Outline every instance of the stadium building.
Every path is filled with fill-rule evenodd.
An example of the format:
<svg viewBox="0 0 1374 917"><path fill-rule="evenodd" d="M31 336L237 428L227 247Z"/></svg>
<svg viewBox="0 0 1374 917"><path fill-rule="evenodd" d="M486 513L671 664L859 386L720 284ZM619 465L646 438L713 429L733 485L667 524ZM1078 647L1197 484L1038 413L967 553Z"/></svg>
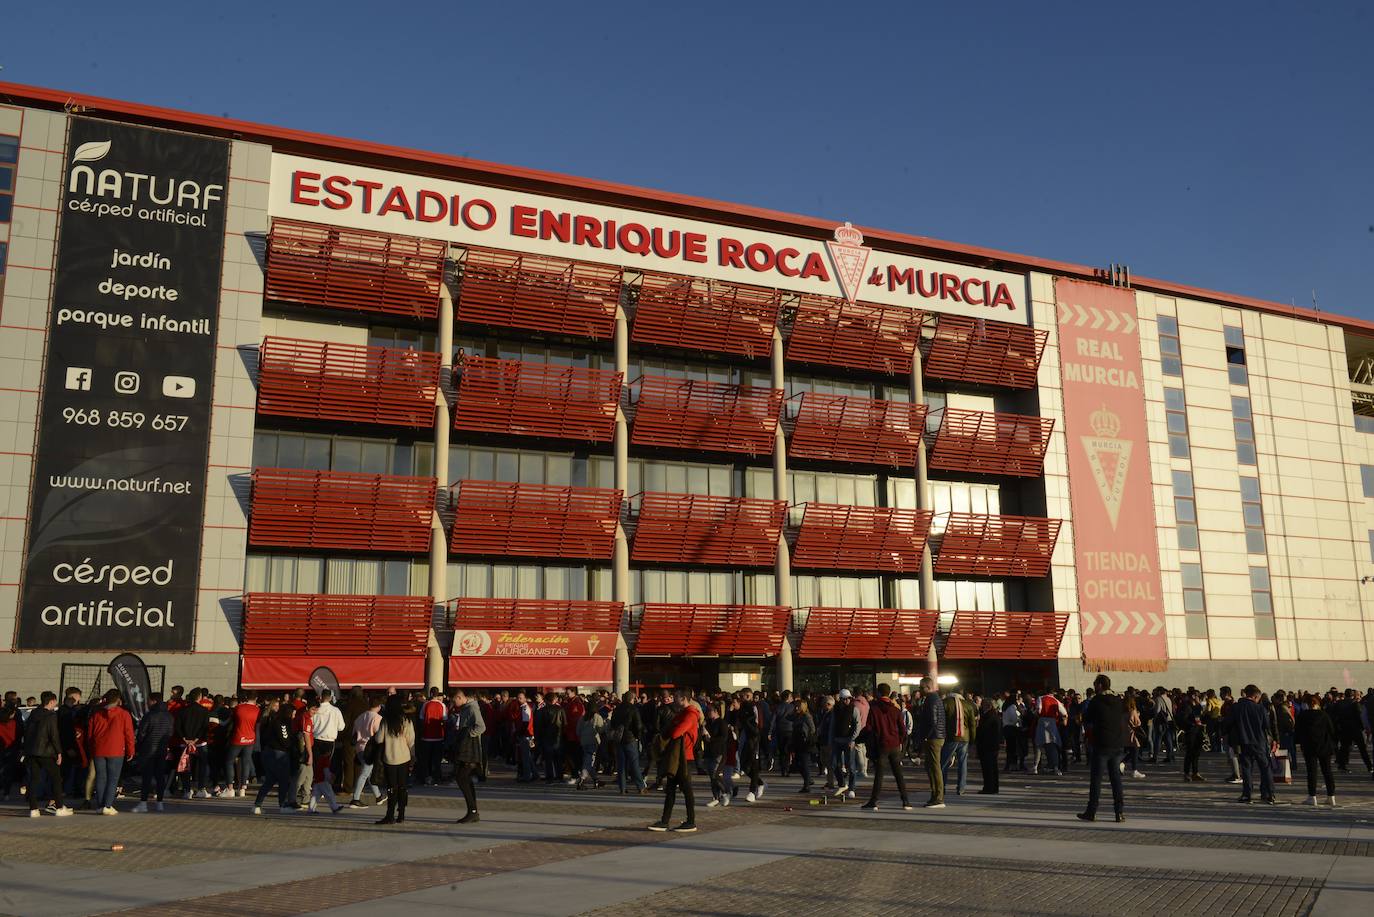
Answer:
<svg viewBox="0 0 1374 917"><path fill-rule="evenodd" d="M294 687L325 666L345 685L716 685L815 690L941 673L984 688L1053 683L1082 687L1101 669L1142 685L1363 686L1374 680L1374 323L1144 277L708 200L29 87L0 83L0 474L7 499L0 525L0 688L29 692L92 681L116 653L137 652L165 685Z"/></svg>

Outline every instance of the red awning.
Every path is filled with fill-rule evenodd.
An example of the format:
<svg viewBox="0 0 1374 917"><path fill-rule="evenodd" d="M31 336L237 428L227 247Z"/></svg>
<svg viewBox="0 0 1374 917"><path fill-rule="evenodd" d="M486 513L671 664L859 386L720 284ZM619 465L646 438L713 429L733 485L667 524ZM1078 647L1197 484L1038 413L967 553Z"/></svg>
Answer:
<svg viewBox="0 0 1374 917"><path fill-rule="evenodd" d="M618 632L514 630L455 630L448 677L452 684L480 686L557 685L609 685L613 683L613 667Z"/></svg>
<svg viewBox="0 0 1374 917"><path fill-rule="evenodd" d="M245 689L295 688L305 686L312 671L321 666L328 666L335 674L341 687L346 689L355 685L371 689L424 687L425 681L425 656L267 656L249 655L242 659L241 686Z"/></svg>

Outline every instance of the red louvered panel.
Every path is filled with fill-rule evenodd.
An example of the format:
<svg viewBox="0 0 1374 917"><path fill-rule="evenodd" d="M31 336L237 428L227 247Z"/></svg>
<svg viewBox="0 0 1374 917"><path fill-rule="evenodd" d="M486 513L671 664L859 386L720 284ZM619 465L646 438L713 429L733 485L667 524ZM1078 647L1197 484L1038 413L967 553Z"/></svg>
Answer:
<svg viewBox="0 0 1374 917"><path fill-rule="evenodd" d="M924 372L929 377L1014 388L1034 388L1037 383L1038 369L1049 332L1022 325L945 314L939 316L923 365Z"/></svg>
<svg viewBox="0 0 1374 917"><path fill-rule="evenodd" d="M633 542L632 560L731 566L767 566L774 562L787 508L786 501L647 492L640 495L639 514Z"/></svg>
<svg viewBox="0 0 1374 917"><path fill-rule="evenodd" d="M1062 520L1045 518L965 513L949 513L943 535L940 539L934 569L936 573L995 576L1039 577L1047 574Z"/></svg>
<svg viewBox="0 0 1374 917"><path fill-rule="evenodd" d="M783 394L780 389L755 387L646 375L631 384L639 388L631 440L634 444L757 455L771 453L775 444L775 433L782 409Z"/></svg>
<svg viewBox="0 0 1374 917"><path fill-rule="evenodd" d="M547 257L471 248L463 261L456 316L462 322L538 330L601 340L614 337L616 310L620 300L622 273L620 268Z"/></svg>
<svg viewBox="0 0 1374 917"><path fill-rule="evenodd" d="M252 475L252 508L248 536L250 545L266 546L422 553L429 551L436 485L432 478L270 468L256 468Z"/></svg>
<svg viewBox="0 0 1374 917"><path fill-rule="evenodd" d="M448 602L448 618L450 627L467 629L510 630L585 631L605 632L620 630L624 604L616 602L466 598L457 598Z"/></svg>
<svg viewBox="0 0 1374 917"><path fill-rule="evenodd" d="M946 658L969 659L1056 659L1069 614L1049 612L981 612L955 611L943 654Z"/></svg>
<svg viewBox="0 0 1374 917"><path fill-rule="evenodd" d="M803 658L837 659L922 660L926 658L938 624L939 612L919 610L823 607L807 608L806 623L798 655Z"/></svg>
<svg viewBox="0 0 1374 917"><path fill-rule="evenodd" d="M843 300L819 296L803 296L797 309L786 352L786 360L791 361L864 369L890 374L910 373L912 356L920 336L924 315L921 311L897 306L885 306L868 303L848 303Z"/></svg>
<svg viewBox="0 0 1374 917"><path fill-rule="evenodd" d="M469 480L459 482L453 503L455 514L449 546L454 553L467 554L610 559L623 495L620 490Z"/></svg>
<svg viewBox="0 0 1374 917"><path fill-rule="evenodd" d="M802 395L796 423L789 444L789 455L800 457L900 467L914 466L927 411L927 406L853 396L839 396L809 392Z"/></svg>
<svg viewBox="0 0 1374 917"><path fill-rule="evenodd" d="M651 273L646 273L639 291L631 338L638 343L651 343L691 349L736 354L751 358L769 356L781 302L781 291L712 280Z"/></svg>
<svg viewBox="0 0 1374 917"><path fill-rule="evenodd" d="M647 604L643 606L635 649L636 655L664 655L775 656L780 652L792 610L784 606L673 604Z"/></svg>
<svg viewBox="0 0 1374 917"><path fill-rule="evenodd" d="M793 566L904 572L919 571L923 551L933 518L933 512L921 510L811 503L806 504L798 538L792 557Z"/></svg>
<svg viewBox="0 0 1374 917"><path fill-rule="evenodd" d="M1038 478L1042 473L1044 456L1053 427L1053 419L1034 416L945 408L928 455L929 466L934 469Z"/></svg>
<svg viewBox="0 0 1374 917"><path fill-rule="evenodd" d="M244 597L242 653L246 656L386 656L425 655L433 602L432 597L250 593Z"/></svg>
<svg viewBox="0 0 1374 917"><path fill-rule="evenodd" d="M267 238L265 299L352 311L430 319L436 318L447 245L439 241L288 220L276 219Z"/></svg>
<svg viewBox="0 0 1374 917"><path fill-rule="evenodd" d="M379 347L267 337L262 344L259 361L257 414L350 422L364 422L424 428L432 426L439 385L439 354Z"/></svg>
<svg viewBox="0 0 1374 917"><path fill-rule="evenodd" d="M458 382L458 396L454 417L455 429L505 434L601 442L612 441L624 375L619 372L481 357L468 357L455 372Z"/></svg>

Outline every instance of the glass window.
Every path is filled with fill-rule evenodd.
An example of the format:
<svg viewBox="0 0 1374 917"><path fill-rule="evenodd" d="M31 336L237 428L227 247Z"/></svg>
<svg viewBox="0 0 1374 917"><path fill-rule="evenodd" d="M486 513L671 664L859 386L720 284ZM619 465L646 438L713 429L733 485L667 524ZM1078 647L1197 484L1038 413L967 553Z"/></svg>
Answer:
<svg viewBox="0 0 1374 917"><path fill-rule="evenodd" d="M1162 371L1165 375L1178 376L1182 376L1182 369L1181 360L1176 357L1164 356L1161 361L1162 367Z"/></svg>
<svg viewBox="0 0 1374 917"><path fill-rule="evenodd" d="M345 472L361 472L362 452L362 442L355 440L342 440L334 443L333 458L333 470Z"/></svg>
<svg viewBox="0 0 1374 917"><path fill-rule="evenodd" d="M1272 615L1257 615L1255 619L1256 635L1257 639L1276 639L1276 624Z"/></svg>
<svg viewBox="0 0 1374 917"><path fill-rule="evenodd" d="M1356 413L1354 416L1354 425L1357 432L1368 433L1374 433L1374 416ZM3 245L0 245L0 274L3 274Z"/></svg>
<svg viewBox="0 0 1374 917"><path fill-rule="evenodd" d="M1262 509L1259 503L1243 503L1243 513L1244 521L1247 526L1263 526Z"/></svg>
<svg viewBox="0 0 1374 917"><path fill-rule="evenodd" d="M1188 440L1185 435L1171 434L1169 438L1170 457L1186 459L1190 457L1190 450Z"/></svg>
<svg viewBox="0 0 1374 917"><path fill-rule="evenodd" d="M1367 498L1374 498L1374 466L1368 465L1361 465L1361 476L1363 491L1363 495Z"/></svg>
<svg viewBox="0 0 1374 917"><path fill-rule="evenodd" d="M0 222L9 222L12 216L13 194L16 180L18 149L18 137L0 136ZM0 242L0 277L4 276L4 256L7 245Z"/></svg>
<svg viewBox="0 0 1374 917"><path fill-rule="evenodd" d="M1239 443L1237 449L1237 455L1239 464L1254 465L1257 463L1257 456L1255 447L1253 443Z"/></svg>
<svg viewBox="0 0 1374 917"><path fill-rule="evenodd" d="M1182 583L1185 588L1192 588L1201 589L1203 586L1203 577L1201 564L1189 563L1182 563L1180 567Z"/></svg>
<svg viewBox="0 0 1374 917"><path fill-rule="evenodd" d="M1224 337L1226 346L1230 349L1238 349L1243 350L1245 346L1244 335L1241 327L1231 326L1224 327Z"/></svg>
<svg viewBox="0 0 1374 917"><path fill-rule="evenodd" d="M1370 547L1371 561L1374 562L1374 530L1368 530L1369 543Z"/></svg>
<svg viewBox="0 0 1374 917"><path fill-rule="evenodd" d="M1256 554L1264 554L1267 550L1264 528L1256 527L1247 527L1246 534L1247 553Z"/></svg>
<svg viewBox="0 0 1374 917"><path fill-rule="evenodd" d="M1176 337L1179 335L1177 320L1174 316L1161 315L1156 318L1160 335L1170 335Z"/></svg>
<svg viewBox="0 0 1374 917"><path fill-rule="evenodd" d="M1186 404L1183 389L1167 388L1164 390L1166 410L1171 411L1184 411Z"/></svg>
<svg viewBox="0 0 1374 917"><path fill-rule="evenodd" d="M1238 441L1242 441L1253 442L1254 438L1253 426L1249 420L1236 419L1233 423L1235 434Z"/></svg>
<svg viewBox="0 0 1374 917"><path fill-rule="evenodd" d="M1255 566L1251 566L1249 569L1250 582L1252 590L1268 590L1270 587L1269 574L1267 567Z"/></svg>
<svg viewBox="0 0 1374 917"><path fill-rule="evenodd" d="M1250 419L1252 411L1250 397L1232 396L1232 401L1233 417L1241 419Z"/></svg>
<svg viewBox="0 0 1374 917"><path fill-rule="evenodd" d="M1191 473L1187 471L1173 470L1172 475L1174 496L1183 497L1191 497L1194 495L1193 486L1193 481Z"/></svg>
<svg viewBox="0 0 1374 917"><path fill-rule="evenodd" d="M277 446L279 437L275 433L255 432L254 437L252 463L254 467L277 467Z"/></svg>
<svg viewBox="0 0 1374 917"><path fill-rule="evenodd" d="M1271 615L1273 612L1271 593L1267 591L1254 591L1252 594L1253 607L1256 615Z"/></svg>
<svg viewBox="0 0 1374 917"><path fill-rule="evenodd" d="M1199 589L1183 589L1183 595L1185 612L1205 612L1205 597L1203 591Z"/></svg>
<svg viewBox="0 0 1374 917"><path fill-rule="evenodd" d="M1196 638L1205 639L1208 635L1206 618L1205 614L1185 614L1186 636L1190 638Z"/></svg>
<svg viewBox="0 0 1374 917"><path fill-rule="evenodd" d="M1240 487L1243 501L1258 503L1260 499L1259 479L1255 477L1242 476L1240 479Z"/></svg>
<svg viewBox="0 0 1374 917"><path fill-rule="evenodd" d="M1228 375L1230 383L1234 385L1248 385L1248 373L1244 364L1230 364L1228 367Z"/></svg>
<svg viewBox="0 0 1374 917"><path fill-rule="evenodd" d="M1161 354L1161 363L1163 374L1171 376L1182 376L1181 357L1181 351L1177 323L1174 318L1166 316L1158 316L1157 321Z"/></svg>
<svg viewBox="0 0 1374 917"><path fill-rule="evenodd" d="M1194 500L1187 498L1176 498L1175 503L1176 517L1178 522L1183 523L1197 523Z"/></svg>
<svg viewBox="0 0 1374 917"><path fill-rule="evenodd" d="M1199 539L1197 527L1193 524L1178 524L1177 529L1179 548L1183 550L1199 550Z"/></svg>
<svg viewBox="0 0 1374 917"><path fill-rule="evenodd" d="M318 436L305 436L301 438L301 454L300 467L307 469L320 471L331 470L331 438Z"/></svg>
<svg viewBox="0 0 1374 917"><path fill-rule="evenodd" d="M392 465L391 456L391 447L389 443L373 441L364 441L361 445L361 451L360 470L369 474L390 474Z"/></svg>
<svg viewBox="0 0 1374 917"><path fill-rule="evenodd" d="M1167 420L1167 429L1169 433L1187 435L1187 427L1186 418L1184 414L1180 412L1169 412L1166 414Z"/></svg>
<svg viewBox="0 0 1374 917"><path fill-rule="evenodd" d="M1173 337L1161 337L1160 344L1162 353L1178 357L1180 351L1179 340Z"/></svg>

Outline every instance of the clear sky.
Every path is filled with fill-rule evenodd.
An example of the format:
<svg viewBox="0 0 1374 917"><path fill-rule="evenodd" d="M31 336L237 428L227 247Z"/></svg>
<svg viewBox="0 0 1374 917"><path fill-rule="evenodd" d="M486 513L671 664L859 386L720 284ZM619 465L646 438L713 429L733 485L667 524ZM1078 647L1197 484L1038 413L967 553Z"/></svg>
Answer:
<svg viewBox="0 0 1374 917"><path fill-rule="evenodd" d="M1330 310L1374 319L1374 4L1351 0L1312 3L1223 0L1142 3L965 2L651 2L437 2L138 0L131 4L15 1L0 14L0 78L658 188L1088 264L1127 263L1135 273L1280 301Z"/></svg>

